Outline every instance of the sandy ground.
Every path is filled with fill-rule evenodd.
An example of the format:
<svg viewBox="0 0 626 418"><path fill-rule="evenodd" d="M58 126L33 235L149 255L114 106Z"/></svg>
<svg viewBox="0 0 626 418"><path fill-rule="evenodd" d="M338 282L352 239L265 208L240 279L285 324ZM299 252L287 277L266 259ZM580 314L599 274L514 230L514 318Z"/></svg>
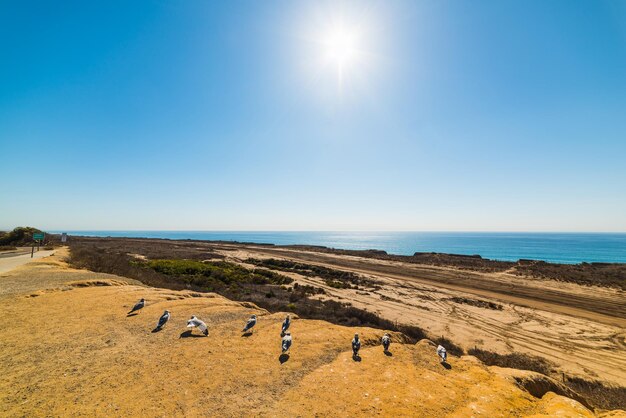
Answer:
<svg viewBox="0 0 626 418"><path fill-rule="evenodd" d="M280 356L280 326L284 313L271 314L250 304L233 302L217 295L151 288L134 284L122 278L69 269L58 255L19 267L0 279L1 288L11 282L10 290L0 294L0 416L231 416L354 416L358 415L494 417L523 416L593 416L592 412L574 400L546 392L535 398L513 382L515 371L485 367L472 357L450 358L450 367L441 367L433 348L425 339L416 345L401 344L401 336L395 334L390 355L384 355L378 342L382 332L374 329L339 327L320 321L294 319L291 327L294 343L288 358ZM210 330L209 337L186 333L186 320L193 314L206 321ZM361 334L364 346L360 362L351 359L350 340L355 330ZM243 336L240 328L251 313L259 314L259 323L251 335ZM161 332L151 332L164 309L171 310L172 318ZM126 316L128 311L141 296L147 299L146 307L136 315ZM609 416L625 416L617 411Z"/></svg>
<svg viewBox="0 0 626 418"><path fill-rule="evenodd" d="M427 330L434 335L442 335L468 348L477 347L506 354L515 351L541 356L553 362L567 375L599 380L624 386L626 382L626 294L621 290L515 276L504 273L478 273L446 268L297 250L275 249L258 246L219 245L219 251L233 261L240 262L248 258L283 258L356 272L381 282L382 289L361 291L329 288L321 279L293 275L299 282L323 287L331 298L373 311L390 320L416 325ZM453 296L495 302L502 305L502 311L453 302Z"/></svg>

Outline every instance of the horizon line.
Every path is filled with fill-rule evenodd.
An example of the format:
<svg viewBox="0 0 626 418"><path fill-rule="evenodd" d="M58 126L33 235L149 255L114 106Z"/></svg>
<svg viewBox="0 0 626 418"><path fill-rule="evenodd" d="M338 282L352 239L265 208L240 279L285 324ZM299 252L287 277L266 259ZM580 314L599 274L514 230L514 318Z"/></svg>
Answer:
<svg viewBox="0 0 626 418"><path fill-rule="evenodd" d="M216 229L68 229L50 228L50 232L54 233L59 232L200 232L223 233L246 233L255 232L259 233L268 232L292 232L343 233L349 232L358 233L457 233L552 233L575 234L626 234L626 230L606 231L585 231L563 230L425 230L410 229L402 230L398 229L390 230L383 230L351 229L347 230L317 229Z"/></svg>

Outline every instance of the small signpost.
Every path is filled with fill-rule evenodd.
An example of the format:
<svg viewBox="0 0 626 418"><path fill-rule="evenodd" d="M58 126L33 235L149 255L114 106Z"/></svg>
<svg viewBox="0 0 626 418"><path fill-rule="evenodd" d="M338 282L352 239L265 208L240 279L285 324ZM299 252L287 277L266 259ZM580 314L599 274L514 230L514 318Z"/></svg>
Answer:
<svg viewBox="0 0 626 418"><path fill-rule="evenodd" d="M33 236L33 241L34 239L37 243L37 248L39 252L40 243L41 244L42 243L45 237L45 234L43 233L34 233ZM31 251L31 258L33 258L34 248L34 244L33 247Z"/></svg>
<svg viewBox="0 0 626 418"><path fill-rule="evenodd" d="M63 243L67 242L67 233L62 233L61 238L61 242Z"/></svg>

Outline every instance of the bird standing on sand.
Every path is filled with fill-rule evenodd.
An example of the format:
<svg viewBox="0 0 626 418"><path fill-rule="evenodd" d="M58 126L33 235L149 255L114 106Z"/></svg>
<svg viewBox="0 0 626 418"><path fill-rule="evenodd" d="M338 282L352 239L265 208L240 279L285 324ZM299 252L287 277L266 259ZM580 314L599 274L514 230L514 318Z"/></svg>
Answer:
<svg viewBox="0 0 626 418"><path fill-rule="evenodd" d="M250 330L256 325L257 321L257 317L254 313L248 320L245 326L242 331L242 332L246 332Z"/></svg>
<svg viewBox="0 0 626 418"><path fill-rule="evenodd" d="M194 315L194 317L193 315L189 321L188 319L187 328L192 328L196 327L206 336L208 336L208 330L206 325L203 321L199 319Z"/></svg>
<svg viewBox="0 0 626 418"><path fill-rule="evenodd" d="M353 357L357 357L361 346L361 344L358 333L356 333L352 341Z"/></svg>
<svg viewBox="0 0 626 418"><path fill-rule="evenodd" d="M282 353L285 354L290 348L292 343L292 339L291 335L289 331L286 331L284 336L282 339Z"/></svg>
<svg viewBox="0 0 626 418"><path fill-rule="evenodd" d="M127 313L130 314L141 309L145 306L145 299L143 298L141 298L139 302L137 302L131 310Z"/></svg>
<svg viewBox="0 0 626 418"><path fill-rule="evenodd" d="M160 318L156 327L157 330L159 330L167 323L170 318L170 312L167 310L165 310L163 314Z"/></svg>
<svg viewBox="0 0 626 418"><path fill-rule="evenodd" d="M384 350L384 352L388 352L391 341L390 335L387 333L385 333L382 338L381 340Z"/></svg>
<svg viewBox="0 0 626 418"><path fill-rule="evenodd" d="M285 335L290 325L290 315L288 314L282 325L281 337Z"/></svg>
<svg viewBox="0 0 626 418"><path fill-rule="evenodd" d="M441 361L442 363L446 363L447 356L447 352L445 348L441 345L439 345L436 351L438 356L442 359Z"/></svg>

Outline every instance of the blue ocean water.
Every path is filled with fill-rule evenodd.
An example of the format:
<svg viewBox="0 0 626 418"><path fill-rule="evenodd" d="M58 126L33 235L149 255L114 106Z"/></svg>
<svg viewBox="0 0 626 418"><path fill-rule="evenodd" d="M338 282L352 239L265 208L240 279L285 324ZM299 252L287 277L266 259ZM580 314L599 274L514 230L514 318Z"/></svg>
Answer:
<svg viewBox="0 0 626 418"><path fill-rule="evenodd" d="M468 232L325 232L309 231L299 232L189 231L56 231L66 232L70 235L106 237L133 237L233 241L284 245L295 244L318 245L342 249L373 249L384 250L391 254L410 255L416 252L436 252L471 255L477 254L490 259L512 261L520 259L530 259L569 264L584 262L613 262L626 263L626 233L542 233Z"/></svg>

